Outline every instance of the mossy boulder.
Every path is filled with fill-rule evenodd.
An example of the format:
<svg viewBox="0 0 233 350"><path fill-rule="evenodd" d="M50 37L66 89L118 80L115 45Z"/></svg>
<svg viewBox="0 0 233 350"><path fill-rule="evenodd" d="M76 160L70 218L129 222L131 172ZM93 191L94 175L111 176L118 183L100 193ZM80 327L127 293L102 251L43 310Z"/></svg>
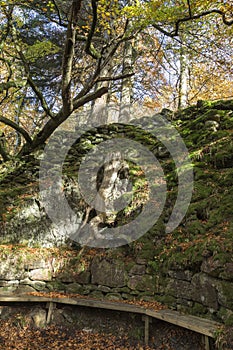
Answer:
<svg viewBox="0 0 233 350"><path fill-rule="evenodd" d="M127 284L130 289L140 291L149 291L153 294L155 290L155 279L153 276L149 275L135 275L130 277Z"/></svg>
<svg viewBox="0 0 233 350"><path fill-rule="evenodd" d="M233 284L229 282L223 281L219 281L217 282L216 283L216 288L218 292L218 301L220 305L231 310L233 310Z"/></svg>
<svg viewBox="0 0 233 350"><path fill-rule="evenodd" d="M93 259L91 267L92 282L93 284L109 286L110 287L122 287L126 286L126 276L127 276L125 268L123 261L108 261L97 257Z"/></svg>

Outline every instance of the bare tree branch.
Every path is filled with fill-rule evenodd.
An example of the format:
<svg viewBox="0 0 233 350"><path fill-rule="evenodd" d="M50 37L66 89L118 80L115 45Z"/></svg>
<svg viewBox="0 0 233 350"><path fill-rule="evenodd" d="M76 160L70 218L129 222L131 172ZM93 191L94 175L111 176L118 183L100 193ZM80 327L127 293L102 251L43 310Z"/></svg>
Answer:
<svg viewBox="0 0 233 350"><path fill-rule="evenodd" d="M77 109L87 103L101 97L103 95L107 93L108 92L108 88L106 87L101 87L101 88L91 93L80 98L76 100L74 100L74 110Z"/></svg>
<svg viewBox="0 0 233 350"><path fill-rule="evenodd" d="M5 149L5 136L3 132L1 133L0 134L0 154L4 162L10 159L10 158L7 153Z"/></svg>
<svg viewBox="0 0 233 350"><path fill-rule="evenodd" d="M97 52L92 43L92 40L94 35L97 22L97 1L99 0L92 0L92 4L93 18L91 28L88 35L86 46L85 50L87 54L89 54L92 58L97 59L101 57L101 53Z"/></svg>
<svg viewBox="0 0 233 350"><path fill-rule="evenodd" d="M192 17L192 13L190 1L191 0L187 0L187 2L189 10L189 17L191 18Z"/></svg>
<svg viewBox="0 0 233 350"><path fill-rule="evenodd" d="M84 87L78 94L74 99L74 101L76 101L80 99L90 92L91 90L95 85L97 83L101 73L105 68L114 55L121 43L125 42L125 41L133 39L134 35L131 34L130 36L125 35L125 31L124 33L111 40L109 43L102 48L101 56L102 57L98 59L98 64L96 65L96 69L92 76L92 78L88 81ZM111 80L115 79L114 78L113 76Z"/></svg>
<svg viewBox="0 0 233 350"><path fill-rule="evenodd" d="M73 109L72 94L71 90L72 74L73 62L75 50L76 32L77 20L79 11L80 11L82 0L73 0L70 13L67 31L65 47L64 51L62 69L62 91L63 111L67 116L71 113Z"/></svg>
<svg viewBox="0 0 233 350"><path fill-rule="evenodd" d="M5 151L1 144L1 141L0 144L0 154L4 162L8 161L10 159L6 152Z"/></svg>
<svg viewBox="0 0 233 350"><path fill-rule="evenodd" d="M115 81L131 77L136 74L134 73L130 73L126 74L123 74L118 76L112 77L101 77L97 79L97 84L98 82L111 81Z"/></svg>
<svg viewBox="0 0 233 350"><path fill-rule="evenodd" d="M1 122L11 127L15 130L22 135L27 142L27 143L31 144L32 142L32 140L30 136L25 129L24 129L14 122L7 118L2 116L0 116L0 122Z"/></svg>
<svg viewBox="0 0 233 350"><path fill-rule="evenodd" d="M205 11L200 13L200 14L188 16L177 20L175 24L175 29L171 32L168 31L163 28L159 25L157 24L153 24L153 27L158 30L162 33L169 37L173 38L176 36L178 36L179 30L181 23L184 23L193 20L199 19L203 17L205 17L211 14L217 14L221 15L222 19L224 24L229 26L233 25L233 19L231 20L227 20L225 12L221 11L223 10L216 9L212 9L212 10ZM191 7L190 10L191 12Z"/></svg>
<svg viewBox="0 0 233 350"><path fill-rule="evenodd" d="M19 47L18 40L16 30L13 23L12 19L10 19L10 23L12 31L12 34L17 52L19 55L22 61L25 71L27 75L27 80L32 89L40 101L43 109L46 113L46 114L52 118L54 117L52 112L49 107L43 95L40 90L36 85L33 80L30 74L30 70L29 65L22 51L20 45Z"/></svg>
<svg viewBox="0 0 233 350"><path fill-rule="evenodd" d="M51 110L50 109L43 95L40 90L36 85L33 80L31 76L28 76L28 82L34 92L40 101L41 103L41 105L46 114L52 118L54 118L55 117Z"/></svg>
<svg viewBox="0 0 233 350"><path fill-rule="evenodd" d="M81 42L87 42L88 38L87 36L83 35L76 35L76 42L80 41ZM92 39L92 41L97 41L101 43L106 43L106 41L103 37L93 36Z"/></svg>
<svg viewBox="0 0 233 350"><path fill-rule="evenodd" d="M6 39L7 38L10 31L10 20L8 19L11 19L14 8L15 7L11 5L11 6L8 7L9 12L8 13L6 12L5 14L8 20L7 22L7 26L5 30L1 30L1 33L2 35L0 39L0 48L1 48Z"/></svg>
<svg viewBox="0 0 233 350"><path fill-rule="evenodd" d="M118 36L118 37L111 40L108 45L106 45L103 47L101 57L102 55L102 60L99 60L99 62L95 75L96 78L95 83L98 79L98 77L103 69L107 66L109 62L112 58L120 45L121 44L134 38L134 35L127 36L124 31L124 33ZM106 54L104 56L104 52L105 50Z"/></svg>
<svg viewBox="0 0 233 350"><path fill-rule="evenodd" d="M226 15L222 10L217 9L213 9L211 10L205 11L199 14L183 18L178 20L175 25L175 30L172 34L173 36L177 36L178 34L180 24L191 20L195 20L209 15L212 14L217 14L221 15L222 19L224 24L229 26L233 24L233 19L231 20L227 20Z"/></svg>
<svg viewBox="0 0 233 350"><path fill-rule="evenodd" d="M62 108L57 114L55 119L50 119L45 125L42 130L38 133L34 139L31 144L28 144L24 145L18 155L21 156L29 153L41 146L42 146L51 135L57 128L60 125L68 118L68 116L64 114L64 113ZM74 108L73 110L75 110L89 102L96 99L101 97L104 94L108 92L108 88L104 87L103 87L98 90L85 95L78 99L75 99L73 104Z"/></svg>
<svg viewBox="0 0 233 350"><path fill-rule="evenodd" d="M53 3L57 12L59 20L59 25L62 26L62 22L60 10L55 0L52 0Z"/></svg>

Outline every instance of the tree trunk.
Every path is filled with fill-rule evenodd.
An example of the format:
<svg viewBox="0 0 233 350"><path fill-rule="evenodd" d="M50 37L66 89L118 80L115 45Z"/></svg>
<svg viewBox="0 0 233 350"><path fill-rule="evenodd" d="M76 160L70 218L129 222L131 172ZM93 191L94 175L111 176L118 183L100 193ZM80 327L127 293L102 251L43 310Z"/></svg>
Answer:
<svg viewBox="0 0 233 350"><path fill-rule="evenodd" d="M9 157L6 150L6 145L5 136L3 132L0 132L0 154L3 160L4 161L10 160L9 159Z"/></svg>
<svg viewBox="0 0 233 350"><path fill-rule="evenodd" d="M178 102L178 109L181 109L187 107L188 103L188 95L189 79L188 60L186 49L184 44L184 40L181 36L180 56L180 76L179 83Z"/></svg>
<svg viewBox="0 0 233 350"><path fill-rule="evenodd" d="M100 239L104 237L104 232L103 228L109 225L113 225L119 210L118 206L121 201L121 197L123 193L127 192L129 182L128 177L129 168L127 163L123 158L121 152L113 151L109 148L109 152L104 161L104 164L101 173L101 177L96 185L98 189L95 205L98 209L95 216L89 219L85 218L84 222L88 222L92 230L89 239L90 243L94 239ZM118 112L109 102L109 94L107 94L93 103L90 119L91 125L95 120L98 124L107 124L113 122L120 122L122 121ZM120 112L123 120L130 118L128 114L130 110L130 106L132 99L132 85L131 78L126 78L122 80L121 93L121 101ZM132 72L132 42L126 42L125 44L123 68L122 74L124 75ZM102 72L101 77L106 77L110 75L111 71L111 63ZM108 88L109 93L111 90L108 82L102 82L97 85L97 89L104 86ZM87 208L85 217L90 214L90 208Z"/></svg>
<svg viewBox="0 0 233 350"><path fill-rule="evenodd" d="M120 114L119 121L122 122L126 122L130 119L133 90L132 77L130 76L122 80L121 91L120 110ZM126 40L124 49L123 66L123 70L122 74L125 75L131 74L133 71L133 48L132 43L131 41L127 41Z"/></svg>
<svg viewBox="0 0 233 350"><path fill-rule="evenodd" d="M110 91L107 94L103 95L99 98L95 100L93 100L91 107L90 115L89 116L88 125L102 124L103 125L107 123L108 119L108 103ZM108 92L109 90L109 88L110 82L106 81L106 82L97 83L95 87L95 90L97 90L104 87L108 89ZM106 77L110 75L109 74L111 70L111 69L108 65L103 71L101 75L102 77Z"/></svg>

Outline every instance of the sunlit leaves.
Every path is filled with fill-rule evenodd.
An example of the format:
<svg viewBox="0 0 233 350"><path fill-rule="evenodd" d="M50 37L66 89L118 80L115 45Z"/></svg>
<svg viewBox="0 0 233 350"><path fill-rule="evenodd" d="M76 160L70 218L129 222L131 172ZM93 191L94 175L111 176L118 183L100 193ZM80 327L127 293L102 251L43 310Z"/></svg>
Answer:
<svg viewBox="0 0 233 350"><path fill-rule="evenodd" d="M37 40L33 45L27 47L26 49L25 56L30 62L34 62L39 58L41 58L47 55L53 54L58 52L59 50L59 48L54 44L50 41L46 41L46 40L41 41Z"/></svg>
<svg viewBox="0 0 233 350"><path fill-rule="evenodd" d="M97 11L98 15L98 21L99 27L96 32L99 32L104 31L109 35L113 34L118 22L120 13L119 0L111 0L107 2L107 1L103 0L99 0L98 3L98 7Z"/></svg>
<svg viewBox="0 0 233 350"><path fill-rule="evenodd" d="M165 2L158 0L154 0L145 3L143 2L139 3L138 1L136 4L129 6L124 7L124 12L129 18L133 18L137 21L138 18L145 27L151 23L155 21L164 22L174 21L179 13L184 13L184 6L182 6L178 3L170 3L169 1Z"/></svg>
<svg viewBox="0 0 233 350"><path fill-rule="evenodd" d="M179 20L185 18L189 18L201 14L202 12L209 11L214 9L223 11L228 18L232 18L233 14L233 6L232 4L222 0L213 1L209 0L189 1L180 0L169 0L165 1L157 0L146 1L140 0L142 1L134 1L133 4L124 7L123 12L129 19L134 19L134 23L135 27L139 26L146 27L151 24L167 25L171 25Z"/></svg>

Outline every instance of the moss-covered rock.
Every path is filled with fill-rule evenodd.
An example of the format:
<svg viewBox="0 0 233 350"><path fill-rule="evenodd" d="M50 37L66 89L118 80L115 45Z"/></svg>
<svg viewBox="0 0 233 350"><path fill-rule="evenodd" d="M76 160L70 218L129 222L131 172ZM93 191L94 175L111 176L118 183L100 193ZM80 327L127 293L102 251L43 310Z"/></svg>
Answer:
<svg viewBox="0 0 233 350"><path fill-rule="evenodd" d="M233 304L232 298L233 264L233 247L232 243L233 221L233 141L232 137L233 121L233 101L199 101L197 105L175 113L173 123L186 144L193 163L194 187L192 199L185 216L179 226L172 232L166 234L166 225L172 213L178 192L178 177L172 155L155 136L156 132L158 115L142 118L137 124L141 123L142 128L129 125L116 124L87 131L79 141L72 147L65 160L63 178L64 192L71 207L81 217L85 213L86 203L82 200L77 177L77 171L83 156L104 140L111 138L131 138L149 149L160 162L167 184L167 196L163 212L157 222L152 224L150 230L138 240L117 249L99 251L94 249L88 257L89 261L81 261L79 254L80 246L73 256L61 263L54 263L54 259L37 259L28 253L27 257L28 267L25 271L25 253L10 261L9 256L13 256L12 248L4 249L0 248L0 276L2 280L13 279L27 282L21 284L31 288L27 278L34 279L37 284L37 277L46 280L46 288L52 291L56 290L83 293L102 298L106 293L115 297L121 296L126 299L153 296L175 308L178 305L186 311L196 314L217 313L219 318L231 323ZM61 246L66 244L69 233L66 225L55 227L40 204L38 186L39 161L36 156L26 160L12 160L0 166L0 243L14 244L23 243L30 246ZM118 213L115 220L106 222L113 227L120 226L130 223L140 214L147 199L145 195L147 188L145 175L136 164L132 164L130 176L136 193L129 205ZM13 293L17 285L2 285L0 288L6 288ZM11 264L18 267L10 269ZM145 125L150 132L145 132Z"/></svg>
<svg viewBox="0 0 233 350"><path fill-rule="evenodd" d="M130 289L140 291L150 291L153 295L155 288L155 279L150 275L145 275L139 276L141 275L137 275L129 277L128 284L127 284Z"/></svg>
<svg viewBox="0 0 233 350"><path fill-rule="evenodd" d="M228 309L233 310L233 284L229 282L223 281L219 281L216 283L216 287L218 291L218 300L220 305L223 306Z"/></svg>
<svg viewBox="0 0 233 350"><path fill-rule="evenodd" d="M102 260L97 257L93 260L91 268L92 280L92 284L103 285L113 287L122 287L126 286L126 274L127 276L125 269L124 264L121 260L116 261L112 261L110 262L104 259Z"/></svg>

